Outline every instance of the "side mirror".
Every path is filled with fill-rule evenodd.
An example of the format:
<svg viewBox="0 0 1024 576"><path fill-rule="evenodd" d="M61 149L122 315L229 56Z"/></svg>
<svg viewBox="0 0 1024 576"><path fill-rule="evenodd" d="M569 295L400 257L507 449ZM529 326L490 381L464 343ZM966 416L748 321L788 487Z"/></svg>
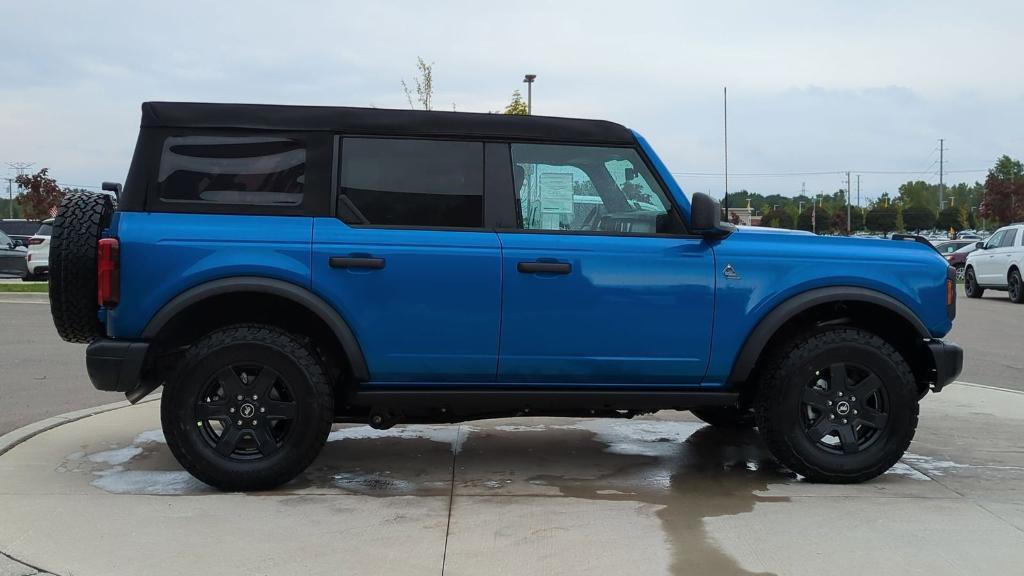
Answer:
<svg viewBox="0 0 1024 576"><path fill-rule="evenodd" d="M102 190L112 192L116 199L120 200L119 199L120 194L122 190L122 184L115 182L102 182Z"/></svg>
<svg viewBox="0 0 1024 576"><path fill-rule="evenodd" d="M985 241L980 241L976 242L976 248L979 249L984 249L986 248L985 243Z"/></svg>
<svg viewBox="0 0 1024 576"><path fill-rule="evenodd" d="M719 202L713 199L706 193L693 193L691 205L690 231L708 237L720 238L731 234L736 228L733 224L721 221L721 207Z"/></svg>

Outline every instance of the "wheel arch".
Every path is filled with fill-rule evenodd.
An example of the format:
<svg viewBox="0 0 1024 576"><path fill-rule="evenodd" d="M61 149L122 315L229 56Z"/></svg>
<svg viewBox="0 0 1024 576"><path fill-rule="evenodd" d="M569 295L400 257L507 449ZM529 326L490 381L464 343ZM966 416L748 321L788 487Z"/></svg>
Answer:
<svg viewBox="0 0 1024 576"><path fill-rule="evenodd" d="M756 369L765 352L770 352L776 343L797 331L825 322L858 316L855 324L880 323L884 321L892 321L890 333L879 335L895 344L909 358L919 382L927 378L928 367L916 367L914 362L918 349L913 344L914 339L921 341L931 337L927 327L905 304L886 294L874 290L852 286L837 286L814 289L792 296L777 305L763 317L749 335L738 353L728 380L730 385L740 385L747 382ZM874 312L875 314L858 314L854 312Z"/></svg>
<svg viewBox="0 0 1024 576"><path fill-rule="evenodd" d="M369 381L369 371L360 345L348 323L330 304L306 288L284 280L255 276L241 276L216 279L192 287L167 302L149 321L141 334L142 338L155 343L150 356L160 355L161 344L169 345L183 338L179 332L188 329L202 331L210 327L240 321L265 321L269 317L272 324L281 325L278 321L295 315L294 321L303 327L301 331L334 349L327 356L341 355L345 365L337 369L356 382ZM128 396L136 401L160 385L161 378L151 378ZM245 315L250 311L246 306L257 309L262 316L248 320ZM155 366L158 358L147 358L147 365ZM190 326L195 321L199 326Z"/></svg>

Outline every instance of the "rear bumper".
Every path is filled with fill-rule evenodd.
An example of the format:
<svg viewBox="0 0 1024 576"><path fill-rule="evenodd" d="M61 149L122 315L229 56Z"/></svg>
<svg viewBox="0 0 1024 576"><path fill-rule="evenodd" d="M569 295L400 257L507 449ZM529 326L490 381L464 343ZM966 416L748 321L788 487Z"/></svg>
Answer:
<svg viewBox="0 0 1024 576"><path fill-rule="evenodd" d="M926 346L931 354L936 373L934 382L932 386L932 391L937 392L956 379L961 374L963 363L963 349L955 343L949 343L935 338L926 342Z"/></svg>
<svg viewBox="0 0 1024 576"><path fill-rule="evenodd" d="M87 371L94 387L99 390L129 393L140 386L140 375L149 345L147 342L106 339L99 339L88 345L86 352Z"/></svg>

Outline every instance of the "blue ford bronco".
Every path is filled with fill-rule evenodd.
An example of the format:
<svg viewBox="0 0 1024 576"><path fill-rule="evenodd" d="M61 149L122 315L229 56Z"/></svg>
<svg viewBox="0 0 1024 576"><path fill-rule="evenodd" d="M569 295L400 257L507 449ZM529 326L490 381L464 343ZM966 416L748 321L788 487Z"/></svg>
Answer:
<svg viewBox="0 0 1024 576"><path fill-rule="evenodd" d="M55 220L51 251L51 309L56 328L65 340L88 343L85 364L96 389L122 392L134 403L162 385L161 420L168 446L183 467L203 482L225 490L265 490L295 478L317 457L334 422L359 422L383 429L402 422L441 423L518 415L627 418L660 410L687 410L713 426L757 428L774 457L811 481L843 483L872 479L898 462L916 432L919 399L948 385L962 370L962 349L943 340L955 316L954 272L936 251L918 241L833 238L783 230L738 228L722 221L719 204L703 193L686 196L644 137L615 123L579 119L349 108L154 102L143 104L141 128L125 185L104 184L112 193L70 193L62 202Z"/></svg>

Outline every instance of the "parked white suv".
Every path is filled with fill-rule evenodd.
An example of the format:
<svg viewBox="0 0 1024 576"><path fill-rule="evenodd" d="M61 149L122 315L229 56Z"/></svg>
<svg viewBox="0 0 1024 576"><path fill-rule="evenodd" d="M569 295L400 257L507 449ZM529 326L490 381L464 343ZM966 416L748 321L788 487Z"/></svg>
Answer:
<svg viewBox="0 0 1024 576"><path fill-rule="evenodd" d="M968 254L966 261L965 280L965 294L971 298L980 298L986 289L1008 291L1011 302L1024 304L1024 283L1021 272L1024 253L1024 224L1014 224L999 229L985 241L978 243L978 249Z"/></svg>
<svg viewBox="0 0 1024 576"><path fill-rule="evenodd" d="M42 222L39 229L36 232L28 241L28 252L26 255L26 261L28 273L25 280L37 280L42 278L48 274L49 268L49 258L50 240L52 231L53 219L49 219Z"/></svg>

